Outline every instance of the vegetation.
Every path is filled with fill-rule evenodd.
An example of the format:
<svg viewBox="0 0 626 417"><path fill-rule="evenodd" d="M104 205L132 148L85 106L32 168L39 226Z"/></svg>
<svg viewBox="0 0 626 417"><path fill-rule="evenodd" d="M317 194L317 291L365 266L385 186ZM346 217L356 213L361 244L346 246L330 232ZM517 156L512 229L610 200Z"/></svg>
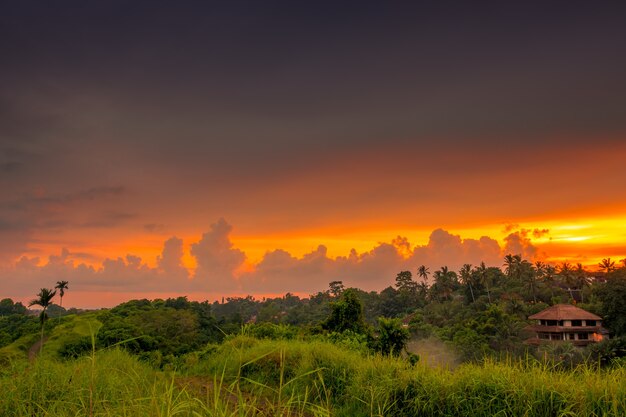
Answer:
<svg viewBox="0 0 626 417"><path fill-rule="evenodd" d="M215 416L278 416L515 415L538 416L575 415L617 416L626 414L626 326L625 322L626 269L606 258L604 271L594 277L580 266L533 264L515 255L504 258L503 269L465 264L458 273L444 266L432 273L423 265L415 272L422 282L416 283L410 270L398 272L394 284L379 293L344 287L341 281L330 282L328 290L303 299L292 294L258 301L252 297L232 298L213 303L190 301L184 297L161 300L133 300L106 311L70 312L52 303L55 291L43 288L31 304L43 307L38 319L21 304L8 299L0 300L0 411L1 416ZM527 317L555 303L572 302L603 316L605 325L612 331L612 338L580 350L567 343L549 344L536 348L524 345ZM436 367L426 347L430 343L454 359ZM67 289L67 281L58 281L56 290ZM37 355L37 339L47 347Z"/></svg>
<svg viewBox="0 0 626 417"><path fill-rule="evenodd" d="M223 343L182 357L177 371L164 372L156 370L127 352L118 348L90 352L87 356L67 361L40 359L33 363L14 362L0 371L0 415L7 416L195 416L255 415L260 416L365 416L380 415L459 416L525 415L530 416L577 415L620 416L626 413L625 367L615 367L603 370L590 366L581 366L574 370L556 372L548 366L531 359L506 363L488 360L481 364L465 364L455 370L433 369L423 364L411 365L400 358L366 354L325 341L255 339L244 334L227 338Z"/></svg>
<svg viewBox="0 0 626 417"><path fill-rule="evenodd" d="M36 299L32 299L28 306L38 305L42 307L42 310L40 314L41 332L41 338L40 340L41 348L43 348L45 322L48 317L46 313L47 308L50 306L52 300L56 293L57 292L46 288L42 288L38 294Z"/></svg>
<svg viewBox="0 0 626 417"><path fill-rule="evenodd" d="M62 301L65 294L65 290L69 289L68 285L69 283L68 281L62 280L57 282L54 289L58 289L59 293L60 301L60 306L62 306Z"/></svg>

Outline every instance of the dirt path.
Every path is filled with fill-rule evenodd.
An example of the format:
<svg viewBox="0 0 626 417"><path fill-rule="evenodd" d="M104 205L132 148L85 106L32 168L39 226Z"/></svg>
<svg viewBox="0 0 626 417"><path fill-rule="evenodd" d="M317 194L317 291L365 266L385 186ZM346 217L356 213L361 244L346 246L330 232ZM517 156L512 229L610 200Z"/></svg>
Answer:
<svg viewBox="0 0 626 417"><path fill-rule="evenodd" d="M28 358L30 362L34 361L34 360L39 353L41 349L42 344L46 342L48 339L47 335L42 339L38 339L38 341L33 344L28 351Z"/></svg>

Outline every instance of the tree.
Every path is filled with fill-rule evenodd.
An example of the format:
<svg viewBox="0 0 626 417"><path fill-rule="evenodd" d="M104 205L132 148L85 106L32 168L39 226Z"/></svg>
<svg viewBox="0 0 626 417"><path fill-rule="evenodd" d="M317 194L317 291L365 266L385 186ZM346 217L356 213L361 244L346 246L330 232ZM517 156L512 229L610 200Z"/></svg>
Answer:
<svg viewBox="0 0 626 417"><path fill-rule="evenodd" d="M336 298L340 296L343 292L345 288L342 282L343 281L333 281L329 283L329 292Z"/></svg>
<svg viewBox="0 0 626 417"><path fill-rule="evenodd" d="M578 263L576 268L574 271L574 279L576 288L579 290L581 298L581 302L584 302L584 289L589 286L589 278L587 272L581 263Z"/></svg>
<svg viewBox="0 0 626 417"><path fill-rule="evenodd" d="M405 292L413 294L415 293L417 288L417 284L412 278L412 273L409 271L402 271L397 274L395 281L396 281L396 287L398 291Z"/></svg>
<svg viewBox="0 0 626 417"><path fill-rule="evenodd" d="M341 332L348 331L353 331L357 333L367 333L367 325L365 324L362 304L355 290L350 288L344 291L339 301L331 303L331 312L329 317L322 324L322 328L329 331Z"/></svg>
<svg viewBox="0 0 626 417"><path fill-rule="evenodd" d="M430 274L429 269L425 265L421 265L418 269L418 274L423 280L426 283L428 279L428 275Z"/></svg>
<svg viewBox="0 0 626 417"><path fill-rule="evenodd" d="M68 284L70 282L64 280L60 281L57 281L57 285L54 288L59 290L60 302L60 306L62 306L62 300L65 294L65 290L69 289Z"/></svg>
<svg viewBox="0 0 626 417"><path fill-rule="evenodd" d="M40 292L37 294L37 298L30 301L29 306L38 305L42 307L42 311L40 315L41 331L41 342L40 351L43 347L44 327L47 317L46 310L50 305L52 300L56 293L56 290L49 289L45 288L41 288Z"/></svg>
<svg viewBox="0 0 626 417"><path fill-rule="evenodd" d="M464 264L462 268L460 269L459 274L460 279L462 284L468 287L470 291L472 302L475 302L475 299L472 284L472 265L470 264Z"/></svg>
<svg viewBox="0 0 626 417"><path fill-rule="evenodd" d="M608 258L604 258L598 265L600 269L604 269L606 273L609 273L616 269L615 265L615 261L612 261L610 257Z"/></svg>
<svg viewBox="0 0 626 417"><path fill-rule="evenodd" d="M533 302L535 303L537 302L537 298L538 276L537 271L529 261L525 260L521 260L517 267L518 269L517 273L525 288L527 288L531 296L532 294Z"/></svg>
<svg viewBox="0 0 626 417"><path fill-rule="evenodd" d="M487 292L489 304L490 303L492 302L491 297L489 286L491 279L491 277L486 266L484 262L481 262L480 266L476 267L476 271L478 275L479 281L485 288Z"/></svg>
<svg viewBox="0 0 626 417"><path fill-rule="evenodd" d="M572 300L574 299L572 292L572 288L575 287L576 283L574 272L573 268L572 268L570 263L563 261L559 268L559 273L561 284L566 287L569 293Z"/></svg>
<svg viewBox="0 0 626 417"><path fill-rule="evenodd" d="M555 277L557 273L555 267L551 265L546 265L544 269L543 278L543 282L548 286L550 290L550 294L551 298L555 298L554 297Z"/></svg>
<svg viewBox="0 0 626 417"><path fill-rule="evenodd" d="M606 282L598 285L594 290L595 295L600 299L601 303L600 313L603 317L603 323L613 334L613 336L618 336L626 335L626 271L622 269L614 272L608 276Z"/></svg>
<svg viewBox="0 0 626 417"><path fill-rule="evenodd" d="M8 298L0 300L0 316L5 316L17 314L26 314L27 310L25 306L20 302L14 303L12 299Z"/></svg>
<svg viewBox="0 0 626 417"><path fill-rule="evenodd" d="M434 284L430 288L433 299L440 301L444 301L448 300L452 297L452 293L456 290L458 283L457 274L453 271L449 271L448 266L444 266L433 274L435 280Z"/></svg>
<svg viewBox="0 0 626 417"><path fill-rule="evenodd" d="M379 335L375 342L375 349L385 355L399 356L406 347L409 337L409 331L402 326L400 319L378 317Z"/></svg>
<svg viewBox="0 0 626 417"><path fill-rule="evenodd" d="M507 254L504 259L505 275L506 273L507 277L511 278L515 275L518 263L521 261L521 257L522 256L518 255Z"/></svg>

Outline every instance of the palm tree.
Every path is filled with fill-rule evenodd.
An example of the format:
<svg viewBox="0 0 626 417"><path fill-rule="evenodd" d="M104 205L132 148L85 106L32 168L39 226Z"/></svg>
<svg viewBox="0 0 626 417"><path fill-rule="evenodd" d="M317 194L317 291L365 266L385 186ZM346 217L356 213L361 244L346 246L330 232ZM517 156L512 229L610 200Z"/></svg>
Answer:
<svg viewBox="0 0 626 417"><path fill-rule="evenodd" d="M598 264L598 265L600 269L604 269L606 273L609 273L615 270L615 261L611 261L611 257L602 259L602 262Z"/></svg>
<svg viewBox="0 0 626 417"><path fill-rule="evenodd" d="M449 268L446 266L442 266L440 270L435 271L433 275L436 282L431 287L431 291L435 297L433 297L440 300L446 300L450 299L458 283L457 276L454 271L449 271Z"/></svg>
<svg viewBox="0 0 626 417"><path fill-rule="evenodd" d="M518 264L521 259L521 256L517 255L507 254L504 259L505 274L510 278L515 274L517 267Z"/></svg>
<svg viewBox="0 0 626 417"><path fill-rule="evenodd" d="M470 264L464 264L462 268L460 269L459 274L462 283L467 286L469 287L472 299L472 302L475 302L475 299L472 286L472 265Z"/></svg>
<svg viewBox="0 0 626 417"><path fill-rule="evenodd" d="M29 306L38 305L42 307L42 311L40 315L41 331L41 340L40 351L43 347L44 327L47 317L46 310L50 305L52 300L56 293L56 290L49 289L45 288L41 288L40 292L37 294L37 298L30 301Z"/></svg>
<svg viewBox="0 0 626 417"><path fill-rule="evenodd" d="M426 283L428 279L428 275L430 274L429 269L429 268L424 265L421 265L418 269L418 274L424 281Z"/></svg>
<svg viewBox="0 0 626 417"><path fill-rule="evenodd" d="M551 300L554 296L554 289L555 283L556 269L554 266L550 265L546 265L544 268L543 278L543 282L549 287L551 296Z"/></svg>
<svg viewBox="0 0 626 417"><path fill-rule="evenodd" d="M533 301L536 304L537 300L538 275L537 269L535 269L531 263L523 259L520 265L520 271L521 279L524 285L528 290L528 292L532 295Z"/></svg>
<svg viewBox="0 0 626 417"><path fill-rule="evenodd" d="M491 297L489 287L490 277L488 273L487 272L487 268L484 262L481 262L480 266L476 268L476 272L478 273L479 281L485 288L487 292L489 303L491 303Z"/></svg>
<svg viewBox="0 0 626 417"><path fill-rule="evenodd" d="M536 273L536 274L539 279L543 278L546 271L546 266L547 266L544 262L540 261L536 261L534 265L534 266Z"/></svg>
<svg viewBox="0 0 626 417"><path fill-rule="evenodd" d="M566 286L572 300L574 300L572 292L572 288L575 286L575 282L574 271L569 262L564 261L560 266L559 274L561 278L561 284Z"/></svg>
<svg viewBox="0 0 626 417"><path fill-rule="evenodd" d="M68 284L70 282L64 280L60 281L57 281L57 285L54 288L59 290L60 301L60 305L62 308L62 300L64 296L65 292L65 290L69 289Z"/></svg>
<svg viewBox="0 0 626 417"><path fill-rule="evenodd" d="M576 268L574 272L574 276L576 284L576 286L580 293L581 298L581 302L584 302L584 292L583 294L584 287L589 287L589 278L586 271L581 263L578 263Z"/></svg>

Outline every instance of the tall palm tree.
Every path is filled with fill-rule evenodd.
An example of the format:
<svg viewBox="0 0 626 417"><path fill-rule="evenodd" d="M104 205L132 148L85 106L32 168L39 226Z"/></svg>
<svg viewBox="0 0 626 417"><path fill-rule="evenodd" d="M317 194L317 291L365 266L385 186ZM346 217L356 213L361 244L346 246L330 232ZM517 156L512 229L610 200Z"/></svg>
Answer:
<svg viewBox="0 0 626 417"><path fill-rule="evenodd" d="M518 255L507 254L504 258L504 262L503 266L505 267L505 273L510 279L514 274L516 269L517 261L517 257Z"/></svg>
<svg viewBox="0 0 626 417"><path fill-rule="evenodd" d="M475 302L475 299L473 291L472 282L472 265L470 264L464 264L460 270L459 272L459 276L462 283L468 287L469 287L472 299L472 302Z"/></svg>
<svg viewBox="0 0 626 417"><path fill-rule="evenodd" d="M38 305L42 307L42 311L40 315L41 332L40 351L43 347L44 327L47 317L46 310L50 305L52 300L56 293L56 290L49 289L45 288L41 288L40 292L37 295L38 298L36 298L30 301L29 306Z"/></svg>
<svg viewBox="0 0 626 417"><path fill-rule="evenodd" d="M60 281L57 281L57 285L54 288L59 290L60 301L60 305L62 308L62 300L64 296L65 292L65 290L69 289L68 284L70 282L64 280Z"/></svg>
<svg viewBox="0 0 626 417"><path fill-rule="evenodd" d="M538 273L536 268L529 262L523 259L519 267L519 274L524 287L528 289L528 291L532 297L535 304L537 301L537 294L536 296L538 285Z"/></svg>
<svg viewBox="0 0 626 417"><path fill-rule="evenodd" d="M536 261L534 265L534 268L536 272L537 277L540 279L542 279L543 278L546 271L546 266L547 266L544 262L540 261Z"/></svg>
<svg viewBox="0 0 626 417"><path fill-rule="evenodd" d="M604 269L606 273L609 273L616 269L615 266L615 261L611 261L611 257L602 259L602 262L598 264L598 265L600 269Z"/></svg>
<svg viewBox="0 0 626 417"><path fill-rule="evenodd" d="M426 283L428 279L428 275L430 274L429 269L429 268L424 265L421 265L418 269L418 274L424 281Z"/></svg>
<svg viewBox="0 0 626 417"><path fill-rule="evenodd" d="M556 268L552 265L546 265L544 269L543 280L543 281L548 287L550 289L551 299L554 298L555 277L557 273Z"/></svg>
<svg viewBox="0 0 626 417"><path fill-rule="evenodd" d="M487 268L484 262L481 262L480 267L479 265L476 269L477 274L478 272L479 281L485 288L487 292L489 303L491 303L491 296L489 288L490 278L489 274L487 272Z"/></svg>
<svg viewBox="0 0 626 417"><path fill-rule="evenodd" d="M458 283L457 275L454 271L450 271L447 266L443 266L440 270L435 271L433 275L435 282L431 288L431 292L433 292L436 299L443 300L449 300L451 297Z"/></svg>
<svg viewBox="0 0 626 417"><path fill-rule="evenodd" d="M572 300L574 299L572 292L572 288L575 287L575 281L574 270L569 262L563 261L559 267L559 274L562 285L566 286Z"/></svg>
<svg viewBox="0 0 626 417"><path fill-rule="evenodd" d="M584 302L584 291L583 293L584 288L589 286L589 278L587 272L581 263L578 263L576 268L574 271L574 275L576 286L580 293L581 298L581 302Z"/></svg>

